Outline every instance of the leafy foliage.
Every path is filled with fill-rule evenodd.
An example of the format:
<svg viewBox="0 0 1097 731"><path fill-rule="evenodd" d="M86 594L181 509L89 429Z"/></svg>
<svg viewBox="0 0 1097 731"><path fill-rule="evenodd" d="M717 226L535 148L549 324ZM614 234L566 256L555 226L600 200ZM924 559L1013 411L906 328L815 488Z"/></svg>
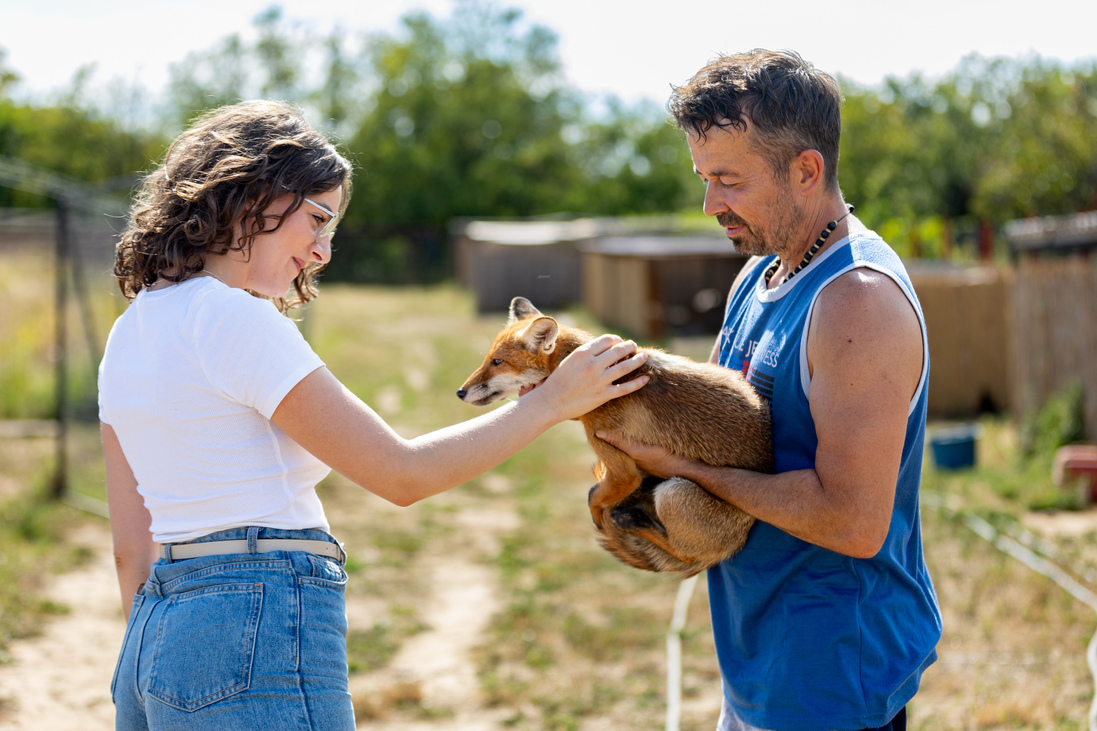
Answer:
<svg viewBox="0 0 1097 731"><path fill-rule="evenodd" d="M1026 419L1021 427L1021 452L1026 458L1043 457L1048 463L1058 448L1085 440L1086 430L1084 406L1084 390L1080 382L1075 382L1049 397L1040 410Z"/></svg>
<svg viewBox="0 0 1097 731"><path fill-rule="evenodd" d="M0 152L83 179L101 181L148 168L170 137L200 110L250 97L277 97L300 103L319 125L340 139L357 166L356 193L341 230L329 278L388 282L433 280L447 272L447 225L459 218L561 215L615 215L678 211L699 206L701 193L693 183L688 148L658 101L628 105L615 98L590 99L568 87L561 72L555 32L525 20L521 12L473 0L460 0L446 19L415 11L405 16L395 32L367 35L335 30L324 36L284 17L278 5L259 13L248 36L235 32L174 66L157 133L118 120L124 109L96 110L83 91L92 71L83 69L60 101L46 106L18 105L7 96L20 80L0 54ZM874 89L845 81L840 179L847 199L907 257L962 255L965 243L987 242L994 226L1016 217L1061 214L1097 208L1097 61L1067 65L1040 58L986 58L972 54L942 79L890 78ZM0 189L0 205L37 205L6 189Z"/></svg>
<svg viewBox="0 0 1097 731"><path fill-rule="evenodd" d="M1097 62L1082 63L1071 69L1038 57L1025 59L985 58L975 55L965 58L954 72L933 83L917 75L907 79L890 78L880 90L863 89L846 82L840 177L847 199L857 203L864 218L874 221L895 221L902 238L914 243L905 253L919 255L919 222L936 219L943 238L948 239L953 221L983 221L993 224L1028 216L1065 214L1097 207Z"/></svg>

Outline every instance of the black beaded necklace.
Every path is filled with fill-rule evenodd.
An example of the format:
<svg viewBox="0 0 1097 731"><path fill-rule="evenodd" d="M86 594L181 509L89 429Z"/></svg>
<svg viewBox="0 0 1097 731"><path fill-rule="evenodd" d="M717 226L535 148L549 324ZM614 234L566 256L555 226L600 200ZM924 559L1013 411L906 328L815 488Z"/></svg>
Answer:
<svg viewBox="0 0 1097 731"><path fill-rule="evenodd" d="M787 282L808 265L814 256L824 244L829 236L836 228L841 221L855 210L855 206L851 205L847 205L847 213L835 220L829 222L818 238L804 256L802 260L795 269L788 273L782 283ZM763 275L767 285L779 267L781 262L778 257L771 265Z"/></svg>

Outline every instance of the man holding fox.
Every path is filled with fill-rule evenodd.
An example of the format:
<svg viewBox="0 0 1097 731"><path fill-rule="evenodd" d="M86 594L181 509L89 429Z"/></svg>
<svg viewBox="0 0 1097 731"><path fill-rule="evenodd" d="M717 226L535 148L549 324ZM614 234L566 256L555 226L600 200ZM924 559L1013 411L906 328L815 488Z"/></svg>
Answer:
<svg viewBox="0 0 1097 731"><path fill-rule="evenodd" d="M929 361L924 318L906 270L892 249L851 214L837 182L841 93L835 80L791 52L754 51L716 59L673 93L668 106L687 139L696 172L706 186L704 213L715 216L739 251L752 256L730 291L724 325L710 360L741 372L771 407L775 473L712 466L606 432L597 435L626 452L651 475L684 477L757 519L740 554L708 570L710 607L725 697L718 731L810 731L906 728L906 705L917 691L922 673L935 660L942 619L923 557L918 502L924 442Z"/></svg>

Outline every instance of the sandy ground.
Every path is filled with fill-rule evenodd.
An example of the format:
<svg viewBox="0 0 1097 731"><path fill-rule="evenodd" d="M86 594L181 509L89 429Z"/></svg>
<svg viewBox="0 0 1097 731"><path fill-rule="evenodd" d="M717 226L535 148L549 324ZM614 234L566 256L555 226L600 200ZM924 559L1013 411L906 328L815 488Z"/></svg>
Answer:
<svg viewBox="0 0 1097 731"><path fill-rule="evenodd" d="M50 620L39 638L13 643L10 647L13 662L0 666L0 698L9 699L0 716L0 729L27 731L98 731L114 729L114 709L109 692L117 651L125 630L110 544L109 527L105 521L90 521L71 537L73 541L94 551L91 561L77 570L57 577L50 584L46 597L71 609L68 613Z"/></svg>
<svg viewBox="0 0 1097 731"><path fill-rule="evenodd" d="M450 516L476 538L456 552L432 558L431 595L422 597L419 617L426 629L408 638L388 667L376 673L355 675L350 680L360 727L388 731L490 731L507 727L507 711L485 705L473 658L490 618L502 607L496 576L483 557L497 553L499 537L519 526L509 501L500 498L489 510L460 510ZM41 636L10 645L12 661L0 666L0 731L106 731L113 728L113 707L109 695L110 680L124 629L106 521L90 520L70 539L92 551L92 559L77 570L52 578L46 596L71 611L47 620ZM1033 684L1033 678L1057 674L1068 656L1082 665L1081 647L1035 655L1027 642L1016 647L1004 638L966 636L962 625L976 623L992 634L1004 617L995 614L992 618L968 617L951 622L954 631L915 706L923 729L965 729L1048 728L1055 718L1044 699L1026 696L1020 691ZM1084 534L1097 528L1097 509L1080 513L1029 516L1025 525L1048 537ZM379 614L375 596L349 596L347 610L352 627L369 627ZM1073 682L1081 715L1092 698L1092 684L1084 671L1078 677L1049 679L1052 686ZM1027 577L1027 570L1010 563L1010 577L1015 568L1019 584ZM1051 689L1035 683L1034 694L1047 694ZM974 693L990 694L977 704L969 696ZM1088 626L1091 614L1082 611L1078 619ZM972 673L982 678L982 685L969 682ZM413 713L399 710L408 703L418 710ZM1003 673L1021 674L1019 678L998 678ZM947 588L947 577L941 574L942 590ZM592 721L582 728L603 728ZM1038 647L1060 645L1049 641ZM505 496L506 484L497 488ZM979 601L991 605L990 597Z"/></svg>
<svg viewBox="0 0 1097 731"><path fill-rule="evenodd" d="M458 512L453 519L467 529L469 543L464 551L436 557L432 561L431 596L423 598L421 619L428 629L411 637L401 648L389 667L377 673L351 677L350 686L360 727L385 731L427 731L440 728L482 731L501 728L507 709L489 709L485 706L473 659L473 651L482 641L483 634L493 615L502 608L495 572L474 557L494 555L498 550L499 535L519 526L518 517L499 500L497 509ZM393 707L404 700L414 701L419 708L438 711L438 718L413 719L389 717ZM353 596L348 602L348 618L353 627L357 614L368 615L368 607L358 607ZM496 491L507 492L509 485L494 485ZM359 625L368 626L368 616L362 616Z"/></svg>
<svg viewBox="0 0 1097 731"><path fill-rule="evenodd" d="M17 731L107 731L114 728L114 708L108 691L124 627L110 546L108 523L92 521L71 538L94 553L88 564L52 580L46 597L71 609L68 613L48 621L41 636L11 644L12 662L0 666L0 699L9 699L0 709L0 729ZM385 672L350 679L360 726L385 731L413 731L442 728L476 731L500 728L501 712L484 708L471 654L491 616L500 608L493 572L483 564L455 555L435 562L432 596L424 598L422 619L429 629L410 638ZM490 514L464 513L457 520L495 529L477 532L482 543L474 553L494 550L497 534L518 522L508 510ZM440 718L416 720L386 718L392 706L403 700L414 700L420 707L440 709ZM359 606L352 597L347 603L350 621L369 622L369 605Z"/></svg>

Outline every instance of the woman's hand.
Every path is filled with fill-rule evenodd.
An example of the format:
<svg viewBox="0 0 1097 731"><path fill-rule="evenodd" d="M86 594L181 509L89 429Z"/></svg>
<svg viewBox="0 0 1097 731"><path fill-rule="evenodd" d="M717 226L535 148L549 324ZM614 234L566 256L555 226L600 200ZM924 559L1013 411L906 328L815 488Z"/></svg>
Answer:
<svg viewBox="0 0 1097 731"><path fill-rule="evenodd" d="M633 341L623 341L615 335L604 335L581 346L564 359L551 376L538 386L537 390L559 417L560 421L577 418L613 399L636 391L647 383L649 377L641 376L619 384L613 382L632 372L646 362L647 354L639 351Z"/></svg>

